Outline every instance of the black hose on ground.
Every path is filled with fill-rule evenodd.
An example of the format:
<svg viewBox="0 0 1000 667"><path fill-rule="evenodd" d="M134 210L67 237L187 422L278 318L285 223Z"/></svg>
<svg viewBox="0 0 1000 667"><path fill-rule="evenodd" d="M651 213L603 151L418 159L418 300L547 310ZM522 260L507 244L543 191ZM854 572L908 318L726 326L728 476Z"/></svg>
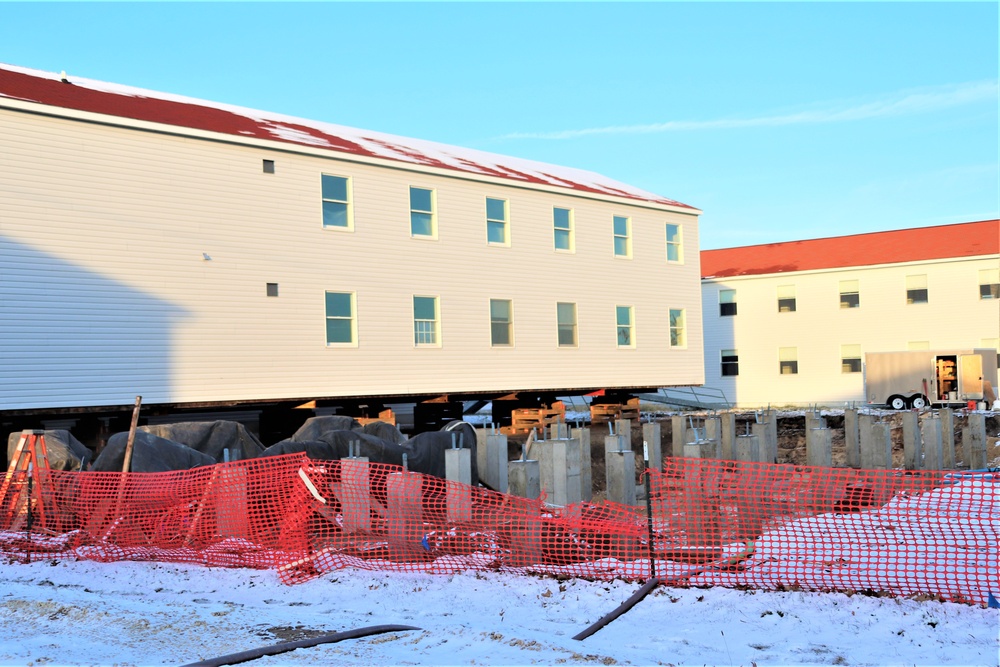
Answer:
<svg viewBox="0 0 1000 667"><path fill-rule="evenodd" d="M188 664L183 667L218 667L237 664L267 656L280 654L300 648L306 648L327 643L333 643L349 639L353 639L390 632L399 631L421 630L417 627L398 625L380 625L365 627L306 639L257 648Z"/></svg>
<svg viewBox="0 0 1000 667"><path fill-rule="evenodd" d="M654 588L661 582L659 578L654 577L649 580L627 600L614 610L604 616L585 630L573 637L574 640L582 640L594 634L602 628L629 610L640 601Z"/></svg>

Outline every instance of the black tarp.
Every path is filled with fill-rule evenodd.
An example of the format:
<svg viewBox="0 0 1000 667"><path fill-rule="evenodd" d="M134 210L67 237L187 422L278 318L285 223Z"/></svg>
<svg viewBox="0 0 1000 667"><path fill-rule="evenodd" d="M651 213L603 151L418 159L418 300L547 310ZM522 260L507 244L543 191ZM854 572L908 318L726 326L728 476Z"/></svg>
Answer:
<svg viewBox="0 0 1000 667"><path fill-rule="evenodd" d="M264 448L259 439L252 434L239 422L219 420L210 422L184 422L140 427L141 431L182 444L211 457L217 462L225 461L224 451L228 449L230 460L240 460L259 457Z"/></svg>
<svg viewBox="0 0 1000 667"><path fill-rule="evenodd" d="M162 472L195 468L216 463L215 459L186 445L163 438L141 430L136 430L130 469L133 472ZM128 438L128 432L122 432L111 436L106 446L94 462L91 469L95 471L121 472Z"/></svg>
<svg viewBox="0 0 1000 667"><path fill-rule="evenodd" d="M334 431L346 431L361 430L361 425L353 417L336 415L328 416L313 417L306 420L302 425L289 439L297 442L318 440L323 433Z"/></svg>

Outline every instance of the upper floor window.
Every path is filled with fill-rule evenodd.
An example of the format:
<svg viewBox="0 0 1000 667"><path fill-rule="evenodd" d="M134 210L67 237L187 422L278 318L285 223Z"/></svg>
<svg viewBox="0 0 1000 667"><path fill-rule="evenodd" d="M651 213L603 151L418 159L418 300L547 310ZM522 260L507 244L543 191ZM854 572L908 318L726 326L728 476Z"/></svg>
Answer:
<svg viewBox="0 0 1000 667"><path fill-rule="evenodd" d="M840 308L858 308L860 304L859 293L859 280L843 280L839 282L840 302Z"/></svg>
<svg viewBox="0 0 1000 667"><path fill-rule="evenodd" d="M683 250L682 243L681 226L676 224L666 224L666 239L667 261L679 263L683 262Z"/></svg>
<svg viewBox="0 0 1000 667"><path fill-rule="evenodd" d="M323 174L321 178L323 217L323 227L328 228L351 229L353 225L350 207L350 198L349 194L350 186L349 179L345 177Z"/></svg>
<svg viewBox="0 0 1000 667"><path fill-rule="evenodd" d="M721 375L725 377L728 376L738 376L739 372L739 364L738 351L734 349L723 349L721 352Z"/></svg>
<svg viewBox="0 0 1000 667"><path fill-rule="evenodd" d="M910 275L906 276L906 304L928 303L928 299L927 278L926 274Z"/></svg>
<svg viewBox="0 0 1000 667"><path fill-rule="evenodd" d="M491 346L511 346L513 342L512 303L510 300L504 300L490 299Z"/></svg>
<svg viewBox="0 0 1000 667"><path fill-rule="evenodd" d="M861 345L855 344L841 345L842 373L862 373L862 360Z"/></svg>
<svg viewBox="0 0 1000 667"><path fill-rule="evenodd" d="M574 248L574 239L572 210L563 208L555 207L553 211L554 247L557 250L573 252Z"/></svg>
<svg viewBox="0 0 1000 667"><path fill-rule="evenodd" d="M628 217L618 216L613 216L613 230L614 252L614 256L628 258L632 256L631 237L631 222Z"/></svg>
<svg viewBox="0 0 1000 667"><path fill-rule="evenodd" d="M336 292L326 291L325 296L326 326L326 340L328 345L356 345L355 293L351 292Z"/></svg>
<svg viewBox="0 0 1000 667"><path fill-rule="evenodd" d="M783 347L779 349L779 370L780 374L798 374L797 347Z"/></svg>
<svg viewBox="0 0 1000 667"><path fill-rule="evenodd" d="M416 187L410 187L410 213L411 237L423 237L436 238L437 234L436 223L436 218L434 210L434 190Z"/></svg>
<svg viewBox="0 0 1000 667"><path fill-rule="evenodd" d="M557 303L557 317L558 345L565 347L574 347L578 345L577 328L577 308L575 303Z"/></svg>
<svg viewBox="0 0 1000 667"><path fill-rule="evenodd" d="M634 347L635 343L634 329L633 308L630 306L616 306L617 342L618 347Z"/></svg>
<svg viewBox="0 0 1000 667"><path fill-rule="evenodd" d="M796 298L794 285L777 286L777 304L779 313L792 312L796 312Z"/></svg>
<svg viewBox="0 0 1000 667"><path fill-rule="evenodd" d="M437 297L427 296L413 296L414 345L418 346L440 346L439 327L439 306Z"/></svg>
<svg viewBox="0 0 1000 667"><path fill-rule="evenodd" d="M685 312L683 309L669 309L670 343L670 347L686 347L686 335Z"/></svg>
<svg viewBox="0 0 1000 667"><path fill-rule="evenodd" d="M720 316L735 316L737 313L736 290L723 289L719 291L719 310Z"/></svg>
<svg viewBox="0 0 1000 667"><path fill-rule="evenodd" d="M984 269L979 271L979 291L981 299L1000 299L1000 268L994 268L992 269Z"/></svg>
<svg viewBox="0 0 1000 667"><path fill-rule="evenodd" d="M507 200L492 198L486 198L486 205L487 235L488 244L509 245Z"/></svg>

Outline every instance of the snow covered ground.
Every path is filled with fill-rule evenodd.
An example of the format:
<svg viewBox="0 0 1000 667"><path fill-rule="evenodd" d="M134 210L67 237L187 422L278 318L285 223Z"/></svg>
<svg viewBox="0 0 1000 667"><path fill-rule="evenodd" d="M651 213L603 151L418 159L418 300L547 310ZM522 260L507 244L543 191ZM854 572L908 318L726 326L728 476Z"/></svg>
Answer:
<svg viewBox="0 0 1000 667"><path fill-rule="evenodd" d="M167 564L124 562L108 564L67 561L5 564L0 595L0 665L143 665L182 664L274 643L372 625L399 624L423 628L303 649L254 661L253 665L317 664L330 665L526 665L531 664L740 665L998 665L999 610L949 603L800 592L770 593L722 589L657 589L631 611L589 638L578 642L571 638L629 597L640 586L626 582L598 583L490 573L443 575L384 573L345 569L294 587L281 584L274 572Z"/></svg>

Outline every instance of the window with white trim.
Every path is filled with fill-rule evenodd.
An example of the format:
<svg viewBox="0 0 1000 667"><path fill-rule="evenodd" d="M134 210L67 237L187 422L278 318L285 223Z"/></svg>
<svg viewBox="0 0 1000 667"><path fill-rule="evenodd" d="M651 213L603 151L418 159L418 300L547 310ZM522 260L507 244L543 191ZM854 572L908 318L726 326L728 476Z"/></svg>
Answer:
<svg viewBox="0 0 1000 667"><path fill-rule="evenodd" d="M437 234L434 206L434 190L412 186L409 188L411 237L436 238Z"/></svg>
<svg viewBox="0 0 1000 667"><path fill-rule="evenodd" d="M508 300L490 299L490 306L491 340L491 345L495 347L500 346L505 347L513 345L512 301Z"/></svg>
<svg viewBox="0 0 1000 667"><path fill-rule="evenodd" d="M927 274L920 274L918 275L910 275L906 276L906 302L908 305L924 303L928 302Z"/></svg>
<svg viewBox="0 0 1000 667"><path fill-rule="evenodd" d="M794 285L779 285L777 288L777 304L779 313L796 312L796 293Z"/></svg>
<svg viewBox="0 0 1000 667"><path fill-rule="evenodd" d="M558 251L574 252L574 245L573 213L572 209L553 207L554 248Z"/></svg>
<svg viewBox="0 0 1000 667"><path fill-rule="evenodd" d="M438 297L432 296L413 296L414 346L440 346L439 327L439 304Z"/></svg>
<svg viewBox="0 0 1000 667"><path fill-rule="evenodd" d="M507 201L503 199L491 198L487 197L486 203L487 240L489 244L500 245L509 245L508 212Z"/></svg>
<svg viewBox="0 0 1000 667"><path fill-rule="evenodd" d="M841 309L854 308L858 308L860 304L859 289L859 280L841 280L839 284L840 301L839 302Z"/></svg>
<svg viewBox="0 0 1000 667"><path fill-rule="evenodd" d="M618 347L635 347L634 314L633 307L629 306L616 306L617 343Z"/></svg>
<svg viewBox="0 0 1000 667"><path fill-rule="evenodd" d="M686 347L686 334L685 309L669 309L669 316L670 340L670 346L681 348Z"/></svg>
<svg viewBox="0 0 1000 667"><path fill-rule="evenodd" d="M734 349L724 349L720 351L721 363L721 376L726 377L739 375L739 363L738 350Z"/></svg>
<svg viewBox="0 0 1000 667"><path fill-rule="evenodd" d="M349 230L353 228L353 223L350 204L350 178L326 174L321 174L322 207L323 211L323 228Z"/></svg>
<svg viewBox="0 0 1000 667"><path fill-rule="evenodd" d="M622 216L613 216L613 231L614 253L616 257L630 258L632 256L631 233L631 223L630 218Z"/></svg>
<svg viewBox="0 0 1000 667"><path fill-rule="evenodd" d="M719 291L719 310L720 316L735 316L737 313L736 290L730 289L724 289Z"/></svg>
<svg viewBox="0 0 1000 667"><path fill-rule="evenodd" d="M667 261L673 263L683 263L682 229L680 225L667 223L666 226L666 243Z"/></svg>
<svg viewBox="0 0 1000 667"><path fill-rule="evenodd" d="M575 303L557 303L557 321L558 343L559 347L576 347L578 344L577 329L577 307Z"/></svg>
<svg viewBox="0 0 1000 667"><path fill-rule="evenodd" d="M841 345L841 367L842 373L862 373L862 353L860 344L848 344L846 345Z"/></svg>
<svg viewBox="0 0 1000 667"><path fill-rule="evenodd" d="M355 292L340 292L326 291L325 296L326 336L327 344L333 346L355 346L357 341L357 329L355 313Z"/></svg>
<svg viewBox="0 0 1000 667"><path fill-rule="evenodd" d="M778 349L779 363L779 370L780 374L785 375L798 374L797 347L782 347Z"/></svg>
<svg viewBox="0 0 1000 667"><path fill-rule="evenodd" d="M993 268L991 269L984 269L979 271L979 289L980 299L1000 299L1000 268Z"/></svg>

